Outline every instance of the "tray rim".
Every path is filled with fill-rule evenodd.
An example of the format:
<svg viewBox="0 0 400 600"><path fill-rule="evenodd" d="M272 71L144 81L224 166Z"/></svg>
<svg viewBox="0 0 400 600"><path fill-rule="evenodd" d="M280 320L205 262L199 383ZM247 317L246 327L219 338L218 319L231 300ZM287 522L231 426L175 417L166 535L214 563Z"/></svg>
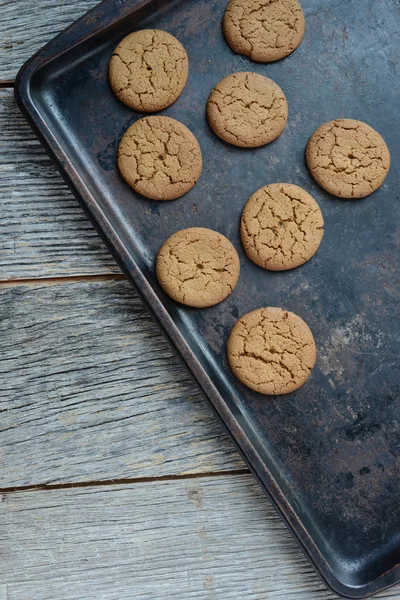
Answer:
<svg viewBox="0 0 400 600"><path fill-rule="evenodd" d="M84 183L77 170L73 167L59 142L38 110L31 96L32 78L39 69L73 47L102 31L106 27L146 6L158 2L171 7L183 0L103 0L51 40L23 64L17 75L14 86L14 95L19 108L55 165L57 169L120 267L148 310L200 389L203 395L234 443L255 478L273 505L317 573L330 589L342 597L352 599L362 599L376 594L400 582L400 562L364 586L354 586L342 582L337 576L292 507L271 473L260 457L251 441L215 386L138 266L125 247L123 241ZM114 13L110 20L110 7L113 7Z"/></svg>

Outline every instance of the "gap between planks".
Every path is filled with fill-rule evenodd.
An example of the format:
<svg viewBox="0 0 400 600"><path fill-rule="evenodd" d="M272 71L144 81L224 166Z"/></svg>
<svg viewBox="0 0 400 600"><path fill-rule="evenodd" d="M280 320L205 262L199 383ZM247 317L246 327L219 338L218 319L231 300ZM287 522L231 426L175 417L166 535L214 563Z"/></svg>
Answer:
<svg viewBox="0 0 400 600"><path fill-rule="evenodd" d="M7 88L13 88L15 82L12 80L6 80L4 81L0 81L0 89Z"/></svg>
<svg viewBox="0 0 400 600"><path fill-rule="evenodd" d="M103 487L115 485L127 485L171 481L199 479L213 477L225 477L249 474L249 469L236 469L238 470L210 472L198 474L174 475L168 475L156 477L152 477L113 479L102 481L92 481L72 483L48 484L43 484L0 488L0 494L14 493L25 491L50 491L76 488L99 487ZM111 274L105 274L103 275L86 275L65 277L23 279L5 280L0 282L0 287L58 285L76 282L92 282L115 281L122 281L127 279L125 275ZM0 89L14 87L14 81L0 81Z"/></svg>
<svg viewBox="0 0 400 600"><path fill-rule="evenodd" d="M72 483L48 484L44 484L10 487L0 488L0 494L21 492L24 491L45 491L71 489L80 488L138 484L171 481L189 480L216 477L220 477L244 475L250 474L249 469L238 469L234 470L199 473L176 475L169 475L154 477L112 479L101 481L91 481Z"/></svg>
<svg viewBox="0 0 400 600"><path fill-rule="evenodd" d="M125 275L121 274L106 274L102 275L93 275L67 276L48 278L44 277L40 278L26 279L22 279L0 280L0 288L23 286L44 286L42 285L50 286L66 284L70 283L89 282L91 283L111 281L123 281L127 279Z"/></svg>

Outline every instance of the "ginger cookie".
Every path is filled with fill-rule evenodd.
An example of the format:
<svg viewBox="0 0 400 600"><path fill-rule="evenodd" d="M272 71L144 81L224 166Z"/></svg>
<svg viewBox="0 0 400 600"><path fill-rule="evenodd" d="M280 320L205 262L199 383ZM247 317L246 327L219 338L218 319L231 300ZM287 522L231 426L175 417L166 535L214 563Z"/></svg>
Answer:
<svg viewBox="0 0 400 600"><path fill-rule="evenodd" d="M240 267L239 257L232 243L220 233L204 228L190 228L176 232L166 241L158 253L156 264L156 275L161 286L170 297L179 302L186 305L200 308L212 306L222 301L232 292L236 285L239 277Z"/></svg>
<svg viewBox="0 0 400 600"><path fill-rule="evenodd" d="M209 124L215 133L223 140L234 145L244 147L258 147L269 143L276 139L282 132L286 125L288 117L288 105L283 91L274 81L256 73L248 72L239 72L228 76L217 84L212 91L207 104L207 115Z"/></svg>
<svg viewBox="0 0 400 600"><path fill-rule="evenodd" d="M118 164L120 172L126 181L135 191L148 198L159 200L172 200L180 197L189 191L196 183L200 176L202 169L202 157L200 148L196 139L189 129L177 120L168 117L158 116L149 116L136 121L125 133L119 145L118 152Z"/></svg>
<svg viewBox="0 0 400 600"><path fill-rule="evenodd" d="M247 256L258 265L266 269L276 271L292 269L305 263L315 254L322 240L324 223L322 214L318 204L311 195L301 188L295 185L286 183L278 183L263 187L253 194L247 203L243 211L241 221L241 238Z"/></svg>
<svg viewBox="0 0 400 600"><path fill-rule="evenodd" d="M337 119L323 125L313 134L308 143L306 151L306 159L309 170L316 181L328 192L338 197L356 199L368 196L380 187L387 176L390 166L390 154L386 144L381 135L368 125L362 122L350 119Z"/></svg>
<svg viewBox="0 0 400 600"><path fill-rule="evenodd" d="M227 355L229 364L236 377L243 383L252 389L263 394L272 395L286 394L294 391L302 386L308 378L315 364L316 358L316 348L312 332L304 321L293 313L277 308L268 307L259 309L244 316L236 323L229 337L227 344Z"/></svg>
<svg viewBox="0 0 400 600"><path fill-rule="evenodd" d="M305 30L305 21L303 12L298 0L231 0L228 5L223 20L223 32L229 46L237 53L245 55L257 62L272 62L282 59L294 51L300 44L303 38Z"/></svg>
<svg viewBox="0 0 400 600"><path fill-rule="evenodd" d="M123 39L114 50L109 67L109 81L112 89L117 97L124 103L135 110L143 112L156 112L166 108L175 102L184 89L188 75L188 59L186 51L180 42L173 36L165 31L148 29L134 32Z"/></svg>

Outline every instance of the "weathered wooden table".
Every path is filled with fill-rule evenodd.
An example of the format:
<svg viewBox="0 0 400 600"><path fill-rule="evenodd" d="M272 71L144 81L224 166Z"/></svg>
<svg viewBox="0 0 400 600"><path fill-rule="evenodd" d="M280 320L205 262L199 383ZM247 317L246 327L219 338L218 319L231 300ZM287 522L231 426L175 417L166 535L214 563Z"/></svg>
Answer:
<svg viewBox="0 0 400 600"><path fill-rule="evenodd" d="M18 111L13 96L13 82L19 67L31 54L93 5L95 0L0 0L0 408L1 418L0 467L2 509L0 521L0 600L200 599L271 600L327 600L337 597L324 587L254 481L196 389L120 272ZM379 597L400 599L399 589L386 592Z"/></svg>

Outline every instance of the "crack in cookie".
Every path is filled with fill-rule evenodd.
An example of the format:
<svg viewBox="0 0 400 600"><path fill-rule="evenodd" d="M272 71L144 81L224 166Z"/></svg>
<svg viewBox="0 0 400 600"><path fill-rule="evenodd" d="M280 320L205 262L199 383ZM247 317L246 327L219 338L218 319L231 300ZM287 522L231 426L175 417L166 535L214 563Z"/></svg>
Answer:
<svg viewBox="0 0 400 600"><path fill-rule="evenodd" d="M256 62L271 62L282 59L294 51L300 44L303 38L305 30L305 21L303 12L297 0L230 0L223 18L223 31L227 42L234 52L248 56Z"/></svg>
<svg viewBox="0 0 400 600"><path fill-rule="evenodd" d="M292 269L305 263L316 253L322 240L324 223L322 214L318 204L306 191L296 185L279 183L266 186L258 190L248 201L243 211L241 221L241 240L247 256L258 265L266 269L276 271Z"/></svg>
<svg viewBox="0 0 400 600"><path fill-rule="evenodd" d="M312 332L304 321L293 313L277 308L268 307L256 310L242 317L235 325L227 341L227 355L229 364L233 372L240 381L255 391L269 395L287 394L294 391L303 385L310 375L316 360L316 348Z"/></svg>
<svg viewBox="0 0 400 600"><path fill-rule="evenodd" d="M168 107L175 102L184 89L188 75L188 59L186 51L180 42L172 35L164 31L148 29L135 32L124 38L114 50L109 67L109 79L111 87L118 98L133 109L143 112L156 112Z"/></svg>
<svg viewBox="0 0 400 600"><path fill-rule="evenodd" d="M348 119L338 119L322 125L309 140L306 151L306 159L309 170L317 182L327 191L336 196L344 198L362 198L368 196L381 186L387 176L390 166L390 154L386 144L380 134L368 125L359 121Z"/></svg>
<svg viewBox="0 0 400 600"><path fill-rule="evenodd" d="M200 147L196 139L189 129L177 120L168 117L153 116L143 118L135 122L125 133L118 148L118 164L121 174L127 183L136 191L146 197L157 200L172 200L180 197L189 191L196 183L200 176L202 169L202 157Z"/></svg>
<svg viewBox="0 0 400 600"><path fill-rule="evenodd" d="M234 145L244 147L258 147L270 143L280 135L286 126L288 115L288 106L285 95L281 89L274 81L256 73L248 72L238 72L227 77L218 83L211 92L207 106L207 115L209 123L214 132L223 140Z"/></svg>
<svg viewBox="0 0 400 600"><path fill-rule="evenodd" d="M204 228L189 228L176 233L165 242L158 254L156 264L156 272L159 283L166 293L176 301L194 307L202 308L212 306L222 301L232 292L236 285L239 277L240 267L239 257L232 243L220 233Z"/></svg>

